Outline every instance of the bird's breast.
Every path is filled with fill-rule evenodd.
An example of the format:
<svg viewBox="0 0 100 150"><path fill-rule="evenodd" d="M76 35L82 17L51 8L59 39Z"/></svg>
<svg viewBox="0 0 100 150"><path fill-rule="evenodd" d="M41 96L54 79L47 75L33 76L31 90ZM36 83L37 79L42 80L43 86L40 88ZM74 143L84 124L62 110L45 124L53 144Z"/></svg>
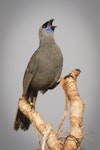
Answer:
<svg viewBox="0 0 100 150"><path fill-rule="evenodd" d="M38 60L38 64L37 71L32 81L31 86L36 89L39 90L41 90L52 86L56 83L59 78L61 74L63 61L62 55L60 49L54 49L56 48L52 49L51 51L44 51L41 53L39 53Z"/></svg>

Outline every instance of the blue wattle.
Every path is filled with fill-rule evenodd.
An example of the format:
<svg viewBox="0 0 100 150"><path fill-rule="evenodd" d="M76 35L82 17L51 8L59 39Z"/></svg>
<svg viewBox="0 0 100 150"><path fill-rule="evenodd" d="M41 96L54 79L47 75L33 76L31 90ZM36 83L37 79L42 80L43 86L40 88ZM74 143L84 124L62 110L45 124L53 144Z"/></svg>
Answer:
<svg viewBox="0 0 100 150"><path fill-rule="evenodd" d="M53 30L49 27L46 27L46 31L47 33L51 33L52 31Z"/></svg>

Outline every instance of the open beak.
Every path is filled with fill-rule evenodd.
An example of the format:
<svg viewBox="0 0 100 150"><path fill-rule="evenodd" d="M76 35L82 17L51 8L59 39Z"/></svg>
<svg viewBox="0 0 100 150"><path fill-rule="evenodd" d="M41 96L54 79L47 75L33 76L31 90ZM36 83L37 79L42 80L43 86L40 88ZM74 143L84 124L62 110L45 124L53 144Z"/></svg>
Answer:
<svg viewBox="0 0 100 150"><path fill-rule="evenodd" d="M42 28L46 28L48 25L54 32L54 29L58 26L54 26L52 25L54 20L55 19L50 19L50 20L43 24L42 27Z"/></svg>

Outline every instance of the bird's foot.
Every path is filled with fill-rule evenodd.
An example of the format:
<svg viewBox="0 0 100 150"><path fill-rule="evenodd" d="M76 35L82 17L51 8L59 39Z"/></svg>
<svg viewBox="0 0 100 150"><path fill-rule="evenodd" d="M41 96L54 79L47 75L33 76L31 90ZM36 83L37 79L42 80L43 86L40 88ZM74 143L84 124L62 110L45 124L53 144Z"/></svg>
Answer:
<svg viewBox="0 0 100 150"><path fill-rule="evenodd" d="M29 102L29 103L31 107L31 109L35 109L34 103L33 102Z"/></svg>

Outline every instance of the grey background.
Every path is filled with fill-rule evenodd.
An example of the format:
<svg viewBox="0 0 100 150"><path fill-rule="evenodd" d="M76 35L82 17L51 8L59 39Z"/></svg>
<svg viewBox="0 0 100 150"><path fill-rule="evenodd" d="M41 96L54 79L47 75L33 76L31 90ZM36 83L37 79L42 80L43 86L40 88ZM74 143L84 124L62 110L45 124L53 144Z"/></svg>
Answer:
<svg viewBox="0 0 100 150"><path fill-rule="evenodd" d="M38 148L36 139L34 131L32 125L27 132L19 131L17 132L13 130L13 124L16 112L18 100L22 93L22 81L24 72L28 62L30 58L33 53L38 47L39 42L38 35L38 30L41 25L46 21L52 18L56 19L55 20L54 24L58 26L55 32L55 37L56 41L62 50L64 58L64 63L62 75L63 76L67 74L71 71L76 68L80 68L82 72L78 78L77 83L80 94L86 105L84 117L84 123L85 127L84 132L84 139L82 143L83 147L87 150L99 150L100 148L100 95L99 97L100 91L100 40L100 0L53 0L49 1L39 0L0 0L0 150L29 150ZM65 101L65 97L63 91L59 85L54 91L48 91L45 95L39 94L36 107L37 111L39 111L46 122L52 122L53 125L53 129L55 129L62 115L64 107ZM67 118L62 129L69 131L69 124ZM93 132L95 134L90 134Z"/></svg>

